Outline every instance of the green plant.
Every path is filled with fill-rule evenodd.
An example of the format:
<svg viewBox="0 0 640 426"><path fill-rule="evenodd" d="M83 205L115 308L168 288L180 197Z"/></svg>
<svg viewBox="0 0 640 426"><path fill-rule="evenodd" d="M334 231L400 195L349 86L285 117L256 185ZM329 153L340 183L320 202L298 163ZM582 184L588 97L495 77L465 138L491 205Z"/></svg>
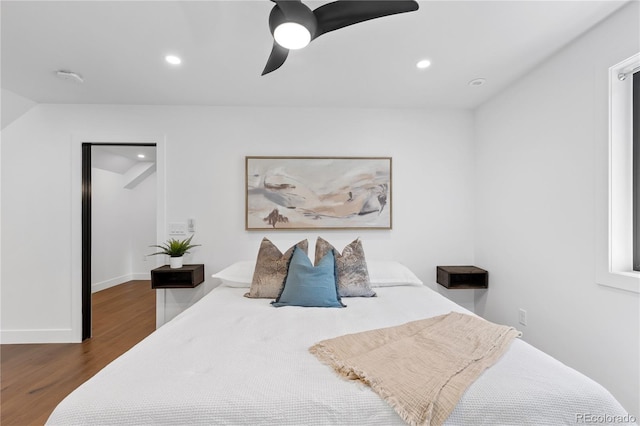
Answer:
<svg viewBox="0 0 640 426"><path fill-rule="evenodd" d="M195 245L191 244L191 242L193 235L187 239L181 240L174 239L170 239L162 245L151 245L150 247L160 248L162 250L155 253L149 254L148 256L163 254L168 255L172 257L180 257L189 252L190 249L194 247L200 246L199 244Z"/></svg>

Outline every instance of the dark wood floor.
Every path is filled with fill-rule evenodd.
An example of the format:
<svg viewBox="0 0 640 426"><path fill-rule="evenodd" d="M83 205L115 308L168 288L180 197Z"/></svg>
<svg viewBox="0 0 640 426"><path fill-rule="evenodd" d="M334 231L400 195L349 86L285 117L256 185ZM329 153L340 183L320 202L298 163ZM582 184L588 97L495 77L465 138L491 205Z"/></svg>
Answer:
<svg viewBox="0 0 640 426"><path fill-rule="evenodd" d="M0 423L5 426L43 425L56 405L73 390L109 363L155 330L155 291L151 289L150 281L132 281L95 293L92 298L93 328L93 337L82 343L72 344L42 344L0 345L1 369L1 388Z"/></svg>

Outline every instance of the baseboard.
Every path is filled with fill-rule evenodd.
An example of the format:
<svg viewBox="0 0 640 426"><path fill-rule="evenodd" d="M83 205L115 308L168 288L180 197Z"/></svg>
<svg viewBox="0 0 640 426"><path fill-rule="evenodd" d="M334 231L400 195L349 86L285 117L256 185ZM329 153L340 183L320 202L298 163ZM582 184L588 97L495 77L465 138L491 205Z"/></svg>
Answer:
<svg viewBox="0 0 640 426"><path fill-rule="evenodd" d="M128 274L97 283L92 283L92 293L94 293L118 285L134 280L150 280L150 272L144 272L142 273L136 273Z"/></svg>
<svg viewBox="0 0 640 426"><path fill-rule="evenodd" d="M81 343L81 336L74 336L74 333L72 329L32 329L30 330L4 330L0 331L0 342L3 344L21 344L44 343Z"/></svg>
<svg viewBox="0 0 640 426"><path fill-rule="evenodd" d="M149 272L144 272L140 273L133 273L132 276L134 280L150 280L151 278L151 273Z"/></svg>
<svg viewBox="0 0 640 426"><path fill-rule="evenodd" d="M91 288L93 293L124 283L132 280L132 274L129 274L117 277L111 279L96 283L92 283Z"/></svg>

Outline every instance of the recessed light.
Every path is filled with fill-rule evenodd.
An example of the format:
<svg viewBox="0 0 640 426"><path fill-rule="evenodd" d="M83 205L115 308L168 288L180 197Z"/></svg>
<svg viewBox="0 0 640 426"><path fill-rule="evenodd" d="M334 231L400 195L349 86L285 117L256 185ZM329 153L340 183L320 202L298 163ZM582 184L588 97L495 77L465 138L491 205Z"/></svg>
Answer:
<svg viewBox="0 0 640 426"><path fill-rule="evenodd" d="M424 60L421 60L416 63L416 67L419 69L425 69L431 66L431 61L427 59L422 59Z"/></svg>
<svg viewBox="0 0 640 426"><path fill-rule="evenodd" d="M486 83L486 79L482 78L477 78L470 81L469 81L468 85L471 86L481 86L485 84Z"/></svg>
<svg viewBox="0 0 640 426"><path fill-rule="evenodd" d="M173 65L177 65L181 64L181 59L178 57L174 55L169 55L165 56L166 63L167 62Z"/></svg>
<svg viewBox="0 0 640 426"><path fill-rule="evenodd" d="M137 157L143 159L141 158L145 158L145 155L143 154L138 154Z"/></svg>

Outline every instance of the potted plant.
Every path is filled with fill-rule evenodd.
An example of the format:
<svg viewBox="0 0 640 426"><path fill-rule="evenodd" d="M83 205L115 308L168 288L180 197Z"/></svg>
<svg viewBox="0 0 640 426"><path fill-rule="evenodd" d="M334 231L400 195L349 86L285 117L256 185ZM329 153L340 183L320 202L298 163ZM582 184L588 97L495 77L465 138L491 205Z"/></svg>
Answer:
<svg viewBox="0 0 640 426"><path fill-rule="evenodd" d="M170 256L170 268L174 269L183 267L183 255L189 252L190 249L201 245L192 245L191 242L193 235L184 240L170 239L162 245L153 245L149 247L152 247L160 248L162 250L151 254L148 256L163 254Z"/></svg>

